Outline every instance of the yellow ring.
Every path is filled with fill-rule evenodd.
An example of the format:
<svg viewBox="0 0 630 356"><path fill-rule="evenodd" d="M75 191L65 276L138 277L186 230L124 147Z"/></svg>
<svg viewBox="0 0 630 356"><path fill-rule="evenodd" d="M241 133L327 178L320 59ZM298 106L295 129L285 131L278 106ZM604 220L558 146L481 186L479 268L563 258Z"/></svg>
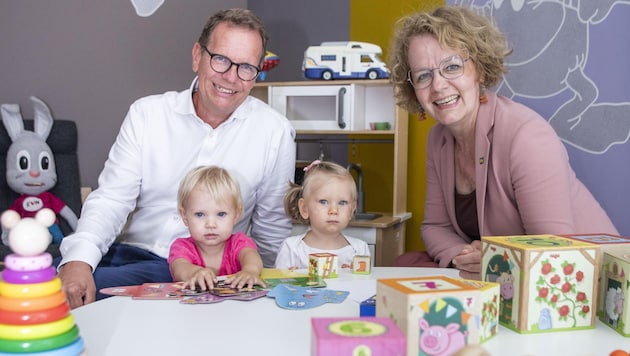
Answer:
<svg viewBox="0 0 630 356"><path fill-rule="evenodd" d="M14 325L0 324L0 338L10 340L21 340L45 338L58 335L68 331L75 325L75 322L72 314L70 314L66 317L54 322L36 325L20 325L18 326Z"/></svg>
<svg viewBox="0 0 630 356"><path fill-rule="evenodd" d="M57 277L47 282L28 284L10 284L0 280L0 295L16 298L34 298L53 294L61 289L61 280Z"/></svg>
<svg viewBox="0 0 630 356"><path fill-rule="evenodd" d="M11 298L0 295L0 312L3 310L19 312L37 311L51 309L61 304L66 302L66 298L65 293L61 290L57 291L57 292L47 296L32 298Z"/></svg>

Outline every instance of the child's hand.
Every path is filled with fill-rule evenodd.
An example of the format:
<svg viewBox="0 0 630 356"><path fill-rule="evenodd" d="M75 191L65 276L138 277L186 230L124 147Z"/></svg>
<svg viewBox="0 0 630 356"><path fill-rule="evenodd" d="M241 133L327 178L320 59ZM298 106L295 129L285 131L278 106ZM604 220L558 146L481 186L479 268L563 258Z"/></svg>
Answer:
<svg viewBox="0 0 630 356"><path fill-rule="evenodd" d="M225 284L229 284L231 288L236 288L241 289L245 287L252 289L256 284L264 287L266 286L260 277L261 274L251 271L242 270L232 275L226 279Z"/></svg>
<svg viewBox="0 0 630 356"><path fill-rule="evenodd" d="M213 271L209 268L199 268L192 276L189 280L185 281L183 287L193 289L193 290L198 288L203 291L213 289L215 284L217 283L217 278Z"/></svg>

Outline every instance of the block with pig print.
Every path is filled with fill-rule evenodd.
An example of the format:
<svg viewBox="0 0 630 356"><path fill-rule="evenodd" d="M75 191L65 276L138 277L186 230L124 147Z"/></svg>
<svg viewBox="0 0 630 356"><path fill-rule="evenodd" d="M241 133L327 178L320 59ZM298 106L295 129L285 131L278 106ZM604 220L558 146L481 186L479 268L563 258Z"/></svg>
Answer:
<svg viewBox="0 0 630 356"><path fill-rule="evenodd" d="M469 344L479 344L496 335L498 329L499 287L497 283L466 280L441 276L427 276L423 277L382 279L377 281L376 308L376 317L390 317L405 334L407 339L407 355L429 355L433 356L450 355Z"/></svg>

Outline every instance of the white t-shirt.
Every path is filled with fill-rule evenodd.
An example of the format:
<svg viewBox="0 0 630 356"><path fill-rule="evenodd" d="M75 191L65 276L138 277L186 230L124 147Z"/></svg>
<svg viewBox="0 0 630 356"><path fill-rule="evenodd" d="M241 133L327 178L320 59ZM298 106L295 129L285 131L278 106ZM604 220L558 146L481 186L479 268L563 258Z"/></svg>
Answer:
<svg viewBox="0 0 630 356"><path fill-rule="evenodd" d="M362 240L344 235L344 238L348 241L349 245L337 250L323 250L311 247L306 244L303 239L308 231L304 234L288 237L282 244L276 258L275 267L279 269L287 269L291 268L302 269L308 268L309 264L309 254L318 253L332 253L337 255L339 268L351 268L354 256L361 255L370 256L370 251L366 242Z"/></svg>

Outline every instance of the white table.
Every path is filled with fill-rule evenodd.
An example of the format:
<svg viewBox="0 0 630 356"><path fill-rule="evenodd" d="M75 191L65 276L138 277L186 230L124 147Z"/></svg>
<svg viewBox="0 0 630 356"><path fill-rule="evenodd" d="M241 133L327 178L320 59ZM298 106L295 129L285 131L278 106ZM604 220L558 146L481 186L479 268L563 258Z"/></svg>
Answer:
<svg viewBox="0 0 630 356"><path fill-rule="evenodd" d="M441 275L457 277L457 270L447 269L376 267L370 276L343 274L337 279L327 280L329 289L352 291L350 295L342 304L327 304L312 309L296 311L282 309L276 306L274 299L264 298L247 302L227 300L216 304L198 305L185 305L173 300L134 300L128 297L112 297L74 310L73 312L90 356L161 355L250 355L297 356L310 354L311 317L359 316L359 300L366 295L374 294L376 279L381 278ZM500 326L498 335L481 345L494 356L513 355L525 355L608 356L611 351L617 349L630 350L630 338L625 338L598 321L595 329L577 331L522 335Z"/></svg>

